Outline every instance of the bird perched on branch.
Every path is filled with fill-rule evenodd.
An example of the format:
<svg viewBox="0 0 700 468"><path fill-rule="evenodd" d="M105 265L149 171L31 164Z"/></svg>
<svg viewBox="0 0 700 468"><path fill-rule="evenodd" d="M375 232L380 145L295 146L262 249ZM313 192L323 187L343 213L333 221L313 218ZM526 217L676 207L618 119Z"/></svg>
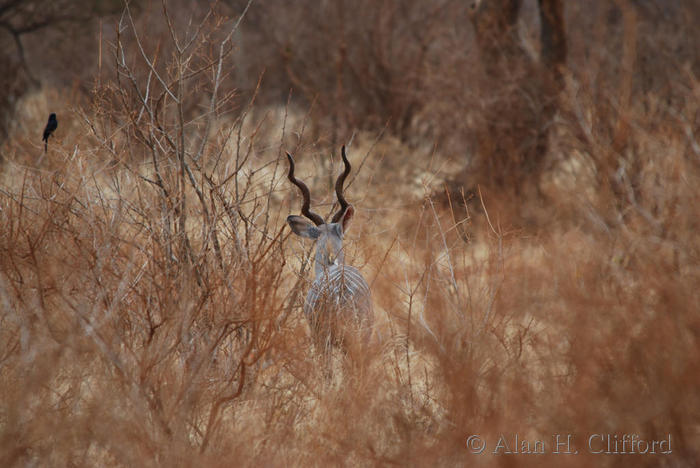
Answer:
<svg viewBox="0 0 700 468"><path fill-rule="evenodd" d="M45 152L47 151L48 141L49 136L57 129L58 124L55 113L51 113L44 131L42 140L45 142Z"/></svg>

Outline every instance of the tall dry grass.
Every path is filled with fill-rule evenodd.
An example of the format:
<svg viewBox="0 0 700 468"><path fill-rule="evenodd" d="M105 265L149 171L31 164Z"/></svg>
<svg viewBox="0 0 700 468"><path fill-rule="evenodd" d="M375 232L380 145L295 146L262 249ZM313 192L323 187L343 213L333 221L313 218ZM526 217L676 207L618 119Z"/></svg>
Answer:
<svg viewBox="0 0 700 468"><path fill-rule="evenodd" d="M699 458L700 282L698 225L700 84L691 63L671 71L674 99L667 100L664 88L635 88L635 62L628 57L618 88L603 88L571 65L550 144L552 162L540 181L543 197L515 200L487 187L469 200L434 196L459 162L448 147L429 150L393 130L355 131L348 151L355 167L347 195L359 212L346 238L348 256L370 281L381 340L335 358L342 371L329 383L312 345L300 305L308 287L310 246L290 237L283 220L300 209L297 194L285 180L284 150L293 151L320 213L332 211L331 180L339 160L319 117L288 95L274 106L263 84L239 98L231 84L239 25L216 12L190 15L155 5L139 15L126 10L104 44L106 59L90 96L48 89L21 102L22 123L4 147L0 195L0 464L54 466L408 465L423 466L694 466ZM647 441L672 437L672 454L608 455L590 453L586 444L591 434L636 434ZM546 455L492 453L503 436L512 444L516 433L521 439L546 441ZM60 127L45 156L32 131L60 102ZM553 454L553 434L573 435L578 454ZM478 455L466 444L470 435L479 435L488 448ZM627 54L635 58L633 19L627 18ZM421 111L437 117L451 104L447 103Z"/></svg>

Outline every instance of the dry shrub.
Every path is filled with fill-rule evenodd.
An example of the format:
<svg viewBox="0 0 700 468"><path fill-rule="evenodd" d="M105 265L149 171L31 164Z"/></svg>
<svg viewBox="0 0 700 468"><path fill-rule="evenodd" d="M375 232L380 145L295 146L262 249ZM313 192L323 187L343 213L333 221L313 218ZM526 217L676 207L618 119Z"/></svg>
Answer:
<svg viewBox="0 0 700 468"><path fill-rule="evenodd" d="M280 230L273 230L268 201L259 202L260 190L270 199L271 188L262 185L251 175L261 170L259 161L248 163L254 139L237 148L235 158L221 162L221 154L231 140L232 130L211 131L211 122L230 97L211 92L211 105L194 117L187 107L192 88L202 85L201 74L224 67L226 40L209 61L201 55L209 37L194 33L192 47L176 47L163 70L150 66L146 54L137 59L140 69L124 60L125 41L132 45L140 40L128 11L120 24L120 35L115 47L118 78L97 91L94 109L83 112L84 128L92 133L86 148L49 155L50 172L27 170L15 165L6 167L4 178L11 187L3 201L3 278L5 353L7 364L3 369L4 394L15 396L3 410L3 447L15 446L3 455L5 463L40 461L58 465L78 463L119 464L174 463L192 448L203 452L220 431L222 410L242 394L261 358L270 347L289 289L280 278L285 264L279 241ZM214 74L210 82L218 87L220 75ZM246 164L248 178L238 174ZM58 430L67 421L72 429ZM242 126L243 116L233 126Z"/></svg>

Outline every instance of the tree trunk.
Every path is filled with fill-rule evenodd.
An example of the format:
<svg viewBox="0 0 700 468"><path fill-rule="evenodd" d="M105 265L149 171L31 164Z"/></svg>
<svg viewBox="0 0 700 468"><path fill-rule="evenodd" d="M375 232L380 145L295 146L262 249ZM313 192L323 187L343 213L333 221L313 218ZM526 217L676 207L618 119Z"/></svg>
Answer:
<svg viewBox="0 0 700 468"><path fill-rule="evenodd" d="M548 148L548 134L553 117L557 109L557 98L563 87L562 67L566 60L566 43L562 0L539 0L541 53L539 61L532 60L519 43L517 23L522 0L482 0L473 4L471 17L480 54L484 80L479 85L482 105L476 130L476 170L482 181L501 189L508 189L519 195L524 184L533 183L536 188Z"/></svg>

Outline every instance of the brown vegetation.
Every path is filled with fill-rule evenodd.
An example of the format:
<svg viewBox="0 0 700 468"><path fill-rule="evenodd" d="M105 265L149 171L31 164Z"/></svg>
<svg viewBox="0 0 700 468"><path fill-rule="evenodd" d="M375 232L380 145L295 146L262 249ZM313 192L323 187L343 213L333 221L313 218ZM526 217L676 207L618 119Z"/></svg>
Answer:
<svg viewBox="0 0 700 468"><path fill-rule="evenodd" d="M336 2L228 1L207 10L202 3L174 1L136 2L115 17L102 17L79 43L91 45L79 60L88 63L69 79L49 63L37 77L44 85L0 100L14 120L0 149L0 465L80 466L395 465L436 466L694 466L700 458L700 223L700 64L697 2L639 0L564 2L566 63L539 18L561 14L559 1L521 2L507 26L511 46L489 50L469 2L377 1ZM336 154L345 142L355 170L346 183L346 195L358 213L345 241L347 257L370 282L380 342L348 349L345 370L328 382L300 308L310 280L309 245L292 237L283 220L298 209L298 195L286 181L285 150L294 153L321 216L333 212L332 183L341 168ZM592 455L586 442L593 434L635 434L642 440L672 439L672 454ZM527 132L547 137L535 166L495 163L484 173L484 144L523 158L513 145ZM503 435L513 446L514 437L545 443L546 455L492 453ZM486 93L492 60L515 67L502 93ZM44 155L41 134L49 111L58 113L59 127ZM572 435L578 455L554 454L554 434ZM476 455L467 443L469 435L479 435L488 447ZM531 100L547 80L556 80L556 93ZM36 59L37 38L26 38L27 64ZM536 123L522 113L529 102L544 120ZM527 77L534 66L547 76Z"/></svg>

